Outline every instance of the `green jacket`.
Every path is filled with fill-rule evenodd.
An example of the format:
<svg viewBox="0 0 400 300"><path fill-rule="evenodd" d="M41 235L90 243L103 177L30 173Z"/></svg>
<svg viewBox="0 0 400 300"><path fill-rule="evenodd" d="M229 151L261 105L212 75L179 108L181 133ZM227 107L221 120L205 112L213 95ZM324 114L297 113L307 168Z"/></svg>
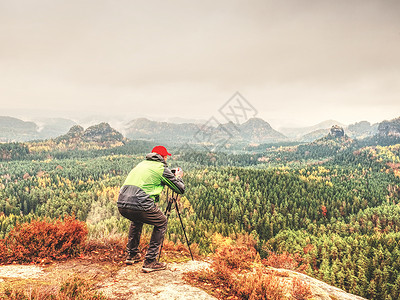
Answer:
<svg viewBox="0 0 400 300"><path fill-rule="evenodd" d="M149 153L144 161L141 162L135 167L131 171L128 175L120 191L117 203L118 207L123 208L127 208L135 210L148 210L154 207L154 201L157 200L165 185L166 185L179 194L183 194L185 189L184 183L181 178L178 178L171 172L162 156L156 153Z"/></svg>

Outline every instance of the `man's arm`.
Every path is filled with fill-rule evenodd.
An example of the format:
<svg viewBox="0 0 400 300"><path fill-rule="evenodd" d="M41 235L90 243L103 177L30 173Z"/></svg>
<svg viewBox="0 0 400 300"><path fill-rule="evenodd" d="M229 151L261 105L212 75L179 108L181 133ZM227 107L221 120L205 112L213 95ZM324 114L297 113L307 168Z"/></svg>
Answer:
<svg viewBox="0 0 400 300"><path fill-rule="evenodd" d="M169 168L165 167L164 170L162 177L162 180L166 185L179 194L183 194L185 190L185 186L184 183L182 179L175 176Z"/></svg>

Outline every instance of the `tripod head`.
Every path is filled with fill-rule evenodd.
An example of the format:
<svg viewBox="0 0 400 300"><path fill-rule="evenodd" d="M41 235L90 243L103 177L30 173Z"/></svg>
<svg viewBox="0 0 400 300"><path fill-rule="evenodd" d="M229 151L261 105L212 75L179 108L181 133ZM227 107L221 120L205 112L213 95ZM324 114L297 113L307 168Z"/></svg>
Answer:
<svg viewBox="0 0 400 300"><path fill-rule="evenodd" d="M169 191L170 189L168 187L166 197L167 202L167 206L165 212L165 214L167 218L169 217L171 213L172 207L173 204L176 203L177 195L172 189L171 192L171 196L169 196ZM174 195L174 194L176 194L175 198Z"/></svg>

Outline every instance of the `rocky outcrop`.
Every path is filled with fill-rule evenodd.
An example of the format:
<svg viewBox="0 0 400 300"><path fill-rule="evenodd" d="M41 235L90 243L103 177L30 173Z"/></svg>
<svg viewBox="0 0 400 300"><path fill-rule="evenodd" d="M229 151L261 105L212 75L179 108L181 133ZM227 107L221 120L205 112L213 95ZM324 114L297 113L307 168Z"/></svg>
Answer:
<svg viewBox="0 0 400 300"><path fill-rule="evenodd" d="M305 282L310 286L312 294L312 299L317 300L330 300L334 299L347 300L366 300L365 298L352 294L348 293L343 290L330 285L324 282L304 274L295 271L283 269L273 269L277 271L275 275L279 276L279 273L283 274L282 277L289 273L289 277L295 278L299 278Z"/></svg>
<svg viewBox="0 0 400 300"><path fill-rule="evenodd" d="M173 263L169 264L167 270L160 271L152 273L141 273L141 264L132 265L120 269L113 278L110 278L99 284L101 292L110 299L178 299L191 299L208 300L217 299L199 288L190 285L184 281L182 277L185 272L193 271L201 268L208 267L207 263L199 261L192 261L185 263Z"/></svg>
<svg viewBox="0 0 400 300"><path fill-rule="evenodd" d="M65 135L61 135L53 140L57 143L65 142L72 143L81 141L84 133L84 129L82 126L78 125L73 125Z"/></svg>
<svg viewBox="0 0 400 300"><path fill-rule="evenodd" d="M336 138L340 138L345 136L344 131L345 130L341 127L337 125L333 125L330 130L329 136L330 135L332 137Z"/></svg>
<svg viewBox="0 0 400 300"><path fill-rule="evenodd" d="M82 260L70 260L54 264L39 266L12 265L0 266L0 289L11 282L16 286L25 286L28 278L31 288L41 286L45 283L46 287L52 287L56 289L62 279L78 275L95 283L95 289L100 292L109 299L200 299L217 299L199 288L191 286L183 279L184 273L210 267L208 262L200 261L191 261L184 263L171 263L166 270L150 273L141 273L141 263L130 266L122 265L118 266L81 259ZM266 273L272 274L282 283L282 287L290 294L290 287L294 279L299 278L310 286L313 300L319 300L365 300L365 298L351 294L304 274L289 270L268 267Z"/></svg>

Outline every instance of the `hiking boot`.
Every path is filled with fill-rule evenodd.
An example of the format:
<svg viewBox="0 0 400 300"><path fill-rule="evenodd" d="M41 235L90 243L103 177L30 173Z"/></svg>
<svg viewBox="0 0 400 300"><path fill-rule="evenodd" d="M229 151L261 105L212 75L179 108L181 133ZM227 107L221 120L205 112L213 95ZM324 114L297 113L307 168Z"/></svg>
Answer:
<svg viewBox="0 0 400 300"><path fill-rule="evenodd" d="M140 253L137 253L137 254L133 256L129 255L128 256L125 262L127 265L131 265L135 263L139 263L137 262L141 261L141 257Z"/></svg>
<svg viewBox="0 0 400 300"><path fill-rule="evenodd" d="M143 272L146 273L162 270L166 269L167 264L166 263L162 263L155 260L156 261L148 262L144 262L142 269Z"/></svg>

